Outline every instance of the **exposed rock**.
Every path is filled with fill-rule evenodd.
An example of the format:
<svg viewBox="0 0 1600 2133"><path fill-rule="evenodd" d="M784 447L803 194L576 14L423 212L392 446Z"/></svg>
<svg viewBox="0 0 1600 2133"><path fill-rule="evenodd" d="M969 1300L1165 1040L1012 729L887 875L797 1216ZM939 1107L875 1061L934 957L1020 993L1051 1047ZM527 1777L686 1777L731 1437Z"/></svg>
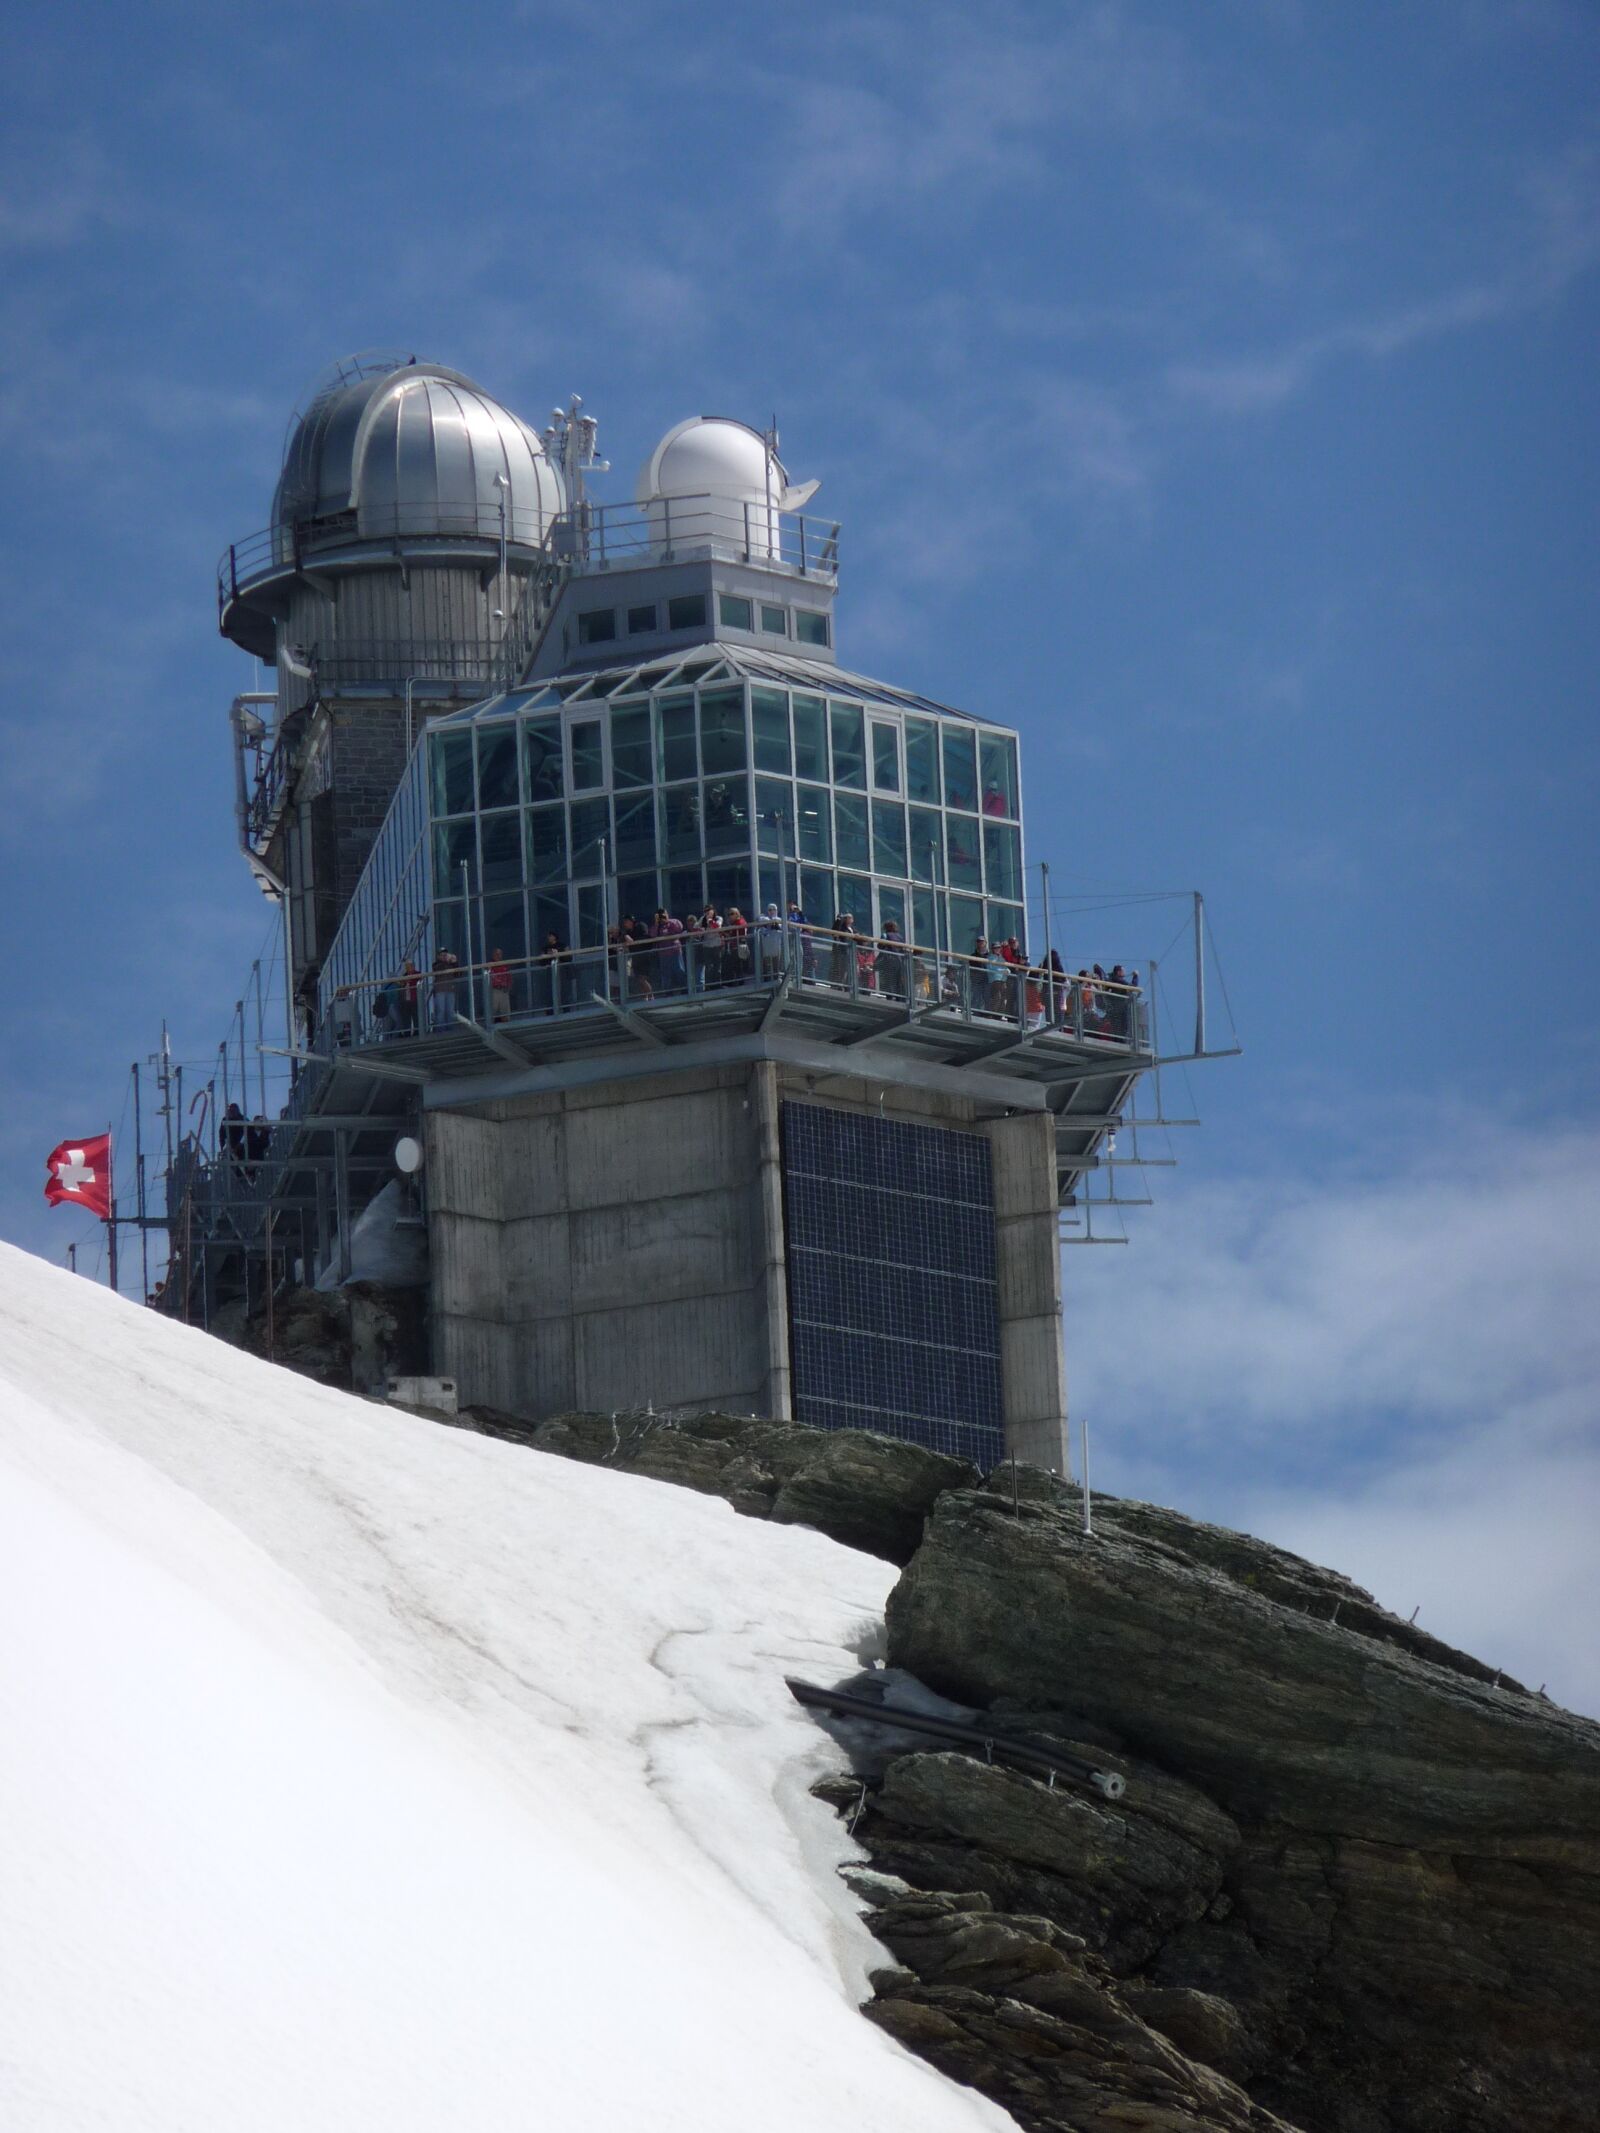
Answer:
<svg viewBox="0 0 1600 2133"><path fill-rule="evenodd" d="M411 1375L422 1369L425 1350L423 1300L418 1290L369 1282L352 1282L330 1292L298 1287L282 1290L274 1297L270 1320L264 1307L227 1330L215 1325L212 1330L242 1346L326 1385L362 1393L381 1393L390 1375Z"/></svg>
<svg viewBox="0 0 1600 2133"><path fill-rule="evenodd" d="M980 1476L969 1463L901 1440L854 1430L836 1431L716 1413L680 1419L634 1414L569 1413L538 1422L481 1407L463 1411L459 1424L587 1463L603 1464L720 1496L746 1515L811 1526L850 1546L903 1565L919 1545L926 1516L940 1493L974 1486Z"/></svg>
<svg viewBox="0 0 1600 2133"><path fill-rule="evenodd" d="M1600 2085L1600 1729L1493 1677L1491 1670L1388 1615L1357 1587L1281 1551L1147 1506L1098 1501L1093 1538L1082 1534L1075 1493L1046 1476L1025 1476L1016 1512L1005 1491L944 1494L889 1604L889 1658L937 1691L1121 1767L1129 1790L1115 1806L956 1754L907 1753L859 1796L856 1831L878 1867L957 1907L941 1918L887 1902L878 1931L923 1988L894 1991L873 2017L1037 2126L1244 2126L1228 2075L1309 2133L1579 2133ZM1065 2047L1043 2018L1075 2025L1072 2096L1011 2085ZM1062 1956L1061 1932L1089 1943L1068 1983L1018 1933ZM1084 1978L1117 2022L1096 2031L1083 2012ZM976 1934L973 1920L1006 1916L1008 1932Z"/></svg>

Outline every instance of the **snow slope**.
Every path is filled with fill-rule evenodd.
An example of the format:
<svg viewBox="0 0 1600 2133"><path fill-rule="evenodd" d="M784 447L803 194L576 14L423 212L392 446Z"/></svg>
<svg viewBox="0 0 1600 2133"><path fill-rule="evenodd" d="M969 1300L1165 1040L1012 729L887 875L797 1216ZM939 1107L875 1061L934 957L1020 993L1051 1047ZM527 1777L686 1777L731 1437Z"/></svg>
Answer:
<svg viewBox="0 0 1600 2133"><path fill-rule="evenodd" d="M0 1245L0 2123L8 2133L352 2133L534 2128L605 2133L884 2133L1010 2127L1010 2118L910 2058L855 2012L876 1950L833 1871L850 1847L807 1785L834 1755L782 1686L785 1671L837 1677L876 1633L892 1569L813 1533L741 1519L721 1502L447 1429L310 1385Z"/></svg>

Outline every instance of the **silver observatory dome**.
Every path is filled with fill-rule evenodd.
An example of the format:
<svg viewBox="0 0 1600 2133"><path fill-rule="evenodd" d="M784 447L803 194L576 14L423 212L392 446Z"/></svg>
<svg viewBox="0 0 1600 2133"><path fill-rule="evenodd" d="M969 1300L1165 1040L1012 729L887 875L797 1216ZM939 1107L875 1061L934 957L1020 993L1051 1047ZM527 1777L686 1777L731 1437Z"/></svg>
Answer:
<svg viewBox="0 0 1600 2133"><path fill-rule="evenodd" d="M273 508L274 528L316 531L325 523L367 539L407 533L499 538L504 504L506 537L517 544L540 546L563 505L563 481L535 432L470 380L442 366L391 358L343 365L292 424Z"/></svg>

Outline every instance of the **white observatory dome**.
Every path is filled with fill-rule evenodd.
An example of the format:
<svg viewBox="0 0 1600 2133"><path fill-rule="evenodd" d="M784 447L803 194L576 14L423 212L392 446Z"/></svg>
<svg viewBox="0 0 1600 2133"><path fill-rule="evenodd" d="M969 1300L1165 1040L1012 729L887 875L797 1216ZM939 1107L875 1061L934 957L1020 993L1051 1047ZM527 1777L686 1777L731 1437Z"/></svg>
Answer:
<svg viewBox="0 0 1600 2133"><path fill-rule="evenodd" d="M730 418L697 415L677 424L661 439L642 467L635 496L648 513L658 538L682 539L703 521L713 538L724 522L749 517L754 528L767 527L764 545L774 556L781 551L779 512L800 510L820 485L814 481L795 488L766 437L746 423ZM700 506L667 512L665 505L688 499L704 499ZM758 507L765 517L758 519L746 507Z"/></svg>
<svg viewBox="0 0 1600 2133"><path fill-rule="evenodd" d="M357 532L370 538L402 533L498 538L503 497L509 539L537 546L564 505L563 479L532 429L464 376L414 359L365 376L345 377L317 396L290 436L274 508L275 525L355 512Z"/></svg>

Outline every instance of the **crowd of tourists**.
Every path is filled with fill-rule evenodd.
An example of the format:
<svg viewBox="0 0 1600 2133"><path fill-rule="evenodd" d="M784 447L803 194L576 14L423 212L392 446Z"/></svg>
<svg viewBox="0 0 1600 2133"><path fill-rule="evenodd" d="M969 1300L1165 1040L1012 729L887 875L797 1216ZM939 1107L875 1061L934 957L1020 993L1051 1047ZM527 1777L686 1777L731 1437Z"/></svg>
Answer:
<svg viewBox="0 0 1600 2133"><path fill-rule="evenodd" d="M602 971L600 948L573 949L552 930L530 958L514 963L497 947L486 962L469 971L454 952L441 947L426 973L408 958L395 978L374 989L366 1006L366 1041L381 1041L449 1027L463 1014L501 1023L523 1013L557 1014L599 991L623 1005L777 980L787 971L799 981L863 996L992 1015L1033 1028L1060 1027L1099 1037L1126 1038L1140 974L1096 963L1070 973L1054 949L1038 963L1029 958L1018 936L976 940L967 954L912 948L891 919L879 937L862 933L850 912L836 913L830 926L812 925L798 905L771 904L751 919L738 906L710 907L682 921L658 907L648 925L630 916L608 929ZM356 990L338 987L330 1011L333 1043L342 1048L361 1040Z"/></svg>

